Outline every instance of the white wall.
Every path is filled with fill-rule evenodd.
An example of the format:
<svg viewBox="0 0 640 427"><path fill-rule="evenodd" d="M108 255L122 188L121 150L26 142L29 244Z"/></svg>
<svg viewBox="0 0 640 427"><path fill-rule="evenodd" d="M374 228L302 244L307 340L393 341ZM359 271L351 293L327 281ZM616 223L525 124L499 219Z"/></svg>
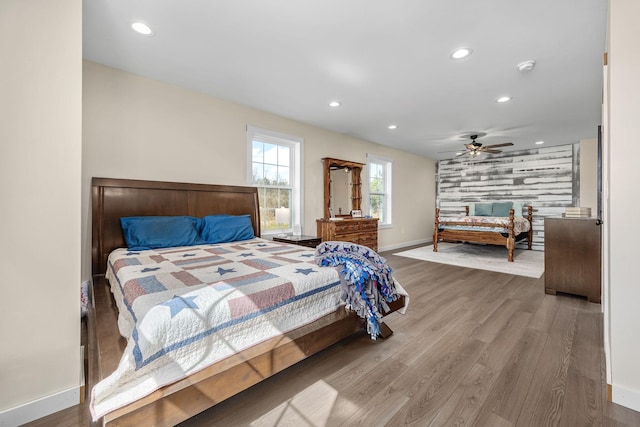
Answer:
<svg viewBox="0 0 640 427"><path fill-rule="evenodd" d="M605 273L605 301L606 332L608 345L610 376L607 381L612 387L613 401L640 411L640 289L637 266L634 261L640 232L637 226L637 217L640 207L638 196L638 185L640 181L640 146L638 134L638 119L640 115L640 51L637 44L640 39L640 26L636 23L640 12L640 3L636 0L610 0L608 61L606 88L605 122L609 127L605 130L607 142L606 146L608 162L604 164L607 185L608 199L605 199L605 255L605 265L609 266Z"/></svg>
<svg viewBox="0 0 640 427"><path fill-rule="evenodd" d="M90 197L89 189L91 177L105 177L239 185L246 185L246 126L250 125L304 138L304 189L305 193L303 233L316 235L316 219L323 217L323 156L366 163L368 153L394 160L394 228L379 231L379 248L383 250L411 242L430 239L434 213L435 161L355 138L339 134L181 88L85 61L83 77L83 278L90 275Z"/></svg>
<svg viewBox="0 0 640 427"><path fill-rule="evenodd" d="M81 362L80 357L80 228L82 33L82 4L80 0L2 0L0 4L0 147L0 269L2 276L0 289L0 425L17 425L78 403Z"/></svg>

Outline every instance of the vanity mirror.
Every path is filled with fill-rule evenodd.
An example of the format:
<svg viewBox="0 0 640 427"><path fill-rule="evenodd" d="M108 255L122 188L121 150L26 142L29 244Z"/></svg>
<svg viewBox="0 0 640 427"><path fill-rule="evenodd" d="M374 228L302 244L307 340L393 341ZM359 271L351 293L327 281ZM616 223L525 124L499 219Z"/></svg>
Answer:
<svg viewBox="0 0 640 427"><path fill-rule="evenodd" d="M362 169L365 165L361 163L331 158L323 158L324 166L324 218L330 218L333 211L333 216L349 216L352 210L360 210L362 197L361 192L361 173Z"/></svg>

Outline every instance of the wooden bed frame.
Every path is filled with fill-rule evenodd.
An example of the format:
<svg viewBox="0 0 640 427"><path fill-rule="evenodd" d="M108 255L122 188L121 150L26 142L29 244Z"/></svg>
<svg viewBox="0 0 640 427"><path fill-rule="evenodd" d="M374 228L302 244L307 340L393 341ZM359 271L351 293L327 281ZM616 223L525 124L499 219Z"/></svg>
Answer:
<svg viewBox="0 0 640 427"><path fill-rule="evenodd" d="M505 237L500 233L492 231L478 231L447 229L443 230L439 230L440 222L439 217L440 209L436 207L433 237L433 251L437 253L438 244L438 240L459 241L499 245L506 246L508 253L508 261L513 262L514 249L516 240L514 234L514 222L515 214L514 209L510 209L509 216L508 235ZM528 249L532 250L533 224L533 219L532 215L533 209L531 205L527 207L528 214L527 218L530 226L527 236ZM478 227L495 227L499 225L488 223L450 222L446 222L446 225L477 226ZM466 216L469 216L469 207L465 205Z"/></svg>
<svg viewBox="0 0 640 427"><path fill-rule="evenodd" d="M90 353L89 374L89 388L116 369L126 345L126 340L120 336L117 325L117 309L104 276L108 254L115 248L126 247L118 218L125 216L162 215L187 215L199 217L212 214L250 214L256 237L260 235L260 217L257 188L251 187L227 186L97 178L92 179L92 262L93 284L92 293L93 307L89 308L88 329L88 348ZM340 310L282 336L268 340L216 363L195 374L160 389L141 399L105 415L98 425L120 426L125 425L137 426L144 425L169 426L185 420L246 389L262 380L363 329L363 320L352 313ZM404 297L391 304L392 312L404 307Z"/></svg>

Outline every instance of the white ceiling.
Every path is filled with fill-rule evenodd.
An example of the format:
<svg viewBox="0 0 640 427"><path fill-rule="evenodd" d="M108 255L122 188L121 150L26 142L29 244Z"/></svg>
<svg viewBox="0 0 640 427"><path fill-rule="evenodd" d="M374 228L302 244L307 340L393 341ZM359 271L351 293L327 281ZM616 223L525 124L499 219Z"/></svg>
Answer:
<svg viewBox="0 0 640 427"><path fill-rule="evenodd" d="M461 135L478 132L488 134L479 141L487 145L513 141L507 151L534 147L534 141L545 140L545 146L567 144L594 137L601 117L602 69L608 0L143 0L84 0L83 48L86 59L253 107L310 124L435 159L451 158L462 145ZM132 31L129 24L137 20L147 23L155 33L145 37ZM448 57L458 47L470 47L474 54L456 62ZM515 67L524 60L536 60L536 68L523 74ZM503 105L494 101L504 94L514 98ZM327 104L338 99L343 106L333 109ZM398 130L388 130L388 124L397 124Z"/></svg>

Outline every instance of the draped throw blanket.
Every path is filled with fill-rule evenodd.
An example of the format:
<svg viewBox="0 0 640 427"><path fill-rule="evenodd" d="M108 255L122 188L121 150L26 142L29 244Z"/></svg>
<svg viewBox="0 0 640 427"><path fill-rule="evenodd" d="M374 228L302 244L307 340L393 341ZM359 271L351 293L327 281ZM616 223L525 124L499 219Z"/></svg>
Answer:
<svg viewBox="0 0 640 427"><path fill-rule="evenodd" d="M346 308L354 311L366 321L368 334L375 340L380 333L379 320L382 316L382 311L386 312L390 310L388 304L398 298L398 294L392 274L392 270L388 265L385 259L370 248L352 243L337 241L326 241L317 246L315 258L316 262L319 266L332 266L337 268L340 277L343 293L342 297L346 304Z"/></svg>

